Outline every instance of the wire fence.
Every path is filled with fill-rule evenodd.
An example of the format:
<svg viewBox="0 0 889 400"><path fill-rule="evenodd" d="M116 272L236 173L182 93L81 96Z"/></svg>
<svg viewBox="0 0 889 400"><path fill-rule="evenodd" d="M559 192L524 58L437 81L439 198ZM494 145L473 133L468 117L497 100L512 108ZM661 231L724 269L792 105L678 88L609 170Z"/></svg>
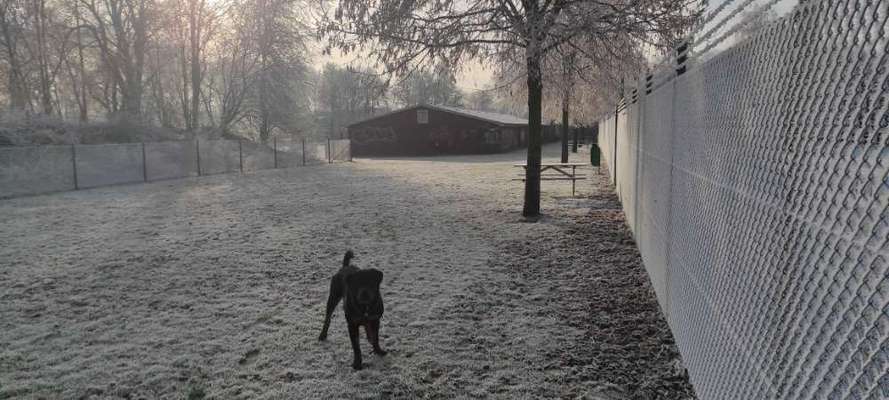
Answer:
<svg viewBox="0 0 889 400"><path fill-rule="evenodd" d="M92 145L65 145L0 147L0 198L73 190L121 184L238 172L245 172L347 161L351 161L350 140L330 140L322 142L274 139L270 144L233 140L204 140Z"/></svg>
<svg viewBox="0 0 889 400"><path fill-rule="evenodd" d="M889 111L889 1L714 1L687 43L639 83L612 115L599 123L599 146L607 163L658 298L673 331L698 395L703 399L889 399Z"/></svg>

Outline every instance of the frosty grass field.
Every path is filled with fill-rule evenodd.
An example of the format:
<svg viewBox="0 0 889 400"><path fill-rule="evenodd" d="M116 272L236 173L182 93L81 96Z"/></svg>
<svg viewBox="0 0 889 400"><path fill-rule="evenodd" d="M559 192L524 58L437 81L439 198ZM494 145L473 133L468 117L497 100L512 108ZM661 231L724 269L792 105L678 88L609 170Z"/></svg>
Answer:
<svg viewBox="0 0 889 400"><path fill-rule="evenodd" d="M524 154L400 159L360 159L350 163L112 187L0 201L0 398L127 399L501 398L680 399L694 396L608 181L586 168L592 179L578 183L578 197L570 198L570 182L542 182L544 219L536 223L521 222L522 182L513 181ZM375 357L362 337L365 369L356 373L350 368L351 352L341 308L335 313L328 342L317 342L329 281L347 248L355 250L357 266L378 268L385 273L382 288L386 309L380 334L389 356ZM558 145L545 148L548 160L557 159ZM583 152L571 161L588 160Z"/></svg>

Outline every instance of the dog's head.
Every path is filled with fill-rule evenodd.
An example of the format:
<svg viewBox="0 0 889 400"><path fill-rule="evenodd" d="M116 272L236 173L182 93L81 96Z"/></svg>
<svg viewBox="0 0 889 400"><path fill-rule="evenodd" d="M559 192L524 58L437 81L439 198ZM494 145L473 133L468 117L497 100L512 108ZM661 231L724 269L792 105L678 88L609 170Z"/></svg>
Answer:
<svg viewBox="0 0 889 400"><path fill-rule="evenodd" d="M383 273L375 269L371 268L357 271L348 275L345 279L348 293L354 302L354 306L361 312L366 315L372 312L381 299L379 287L383 278Z"/></svg>

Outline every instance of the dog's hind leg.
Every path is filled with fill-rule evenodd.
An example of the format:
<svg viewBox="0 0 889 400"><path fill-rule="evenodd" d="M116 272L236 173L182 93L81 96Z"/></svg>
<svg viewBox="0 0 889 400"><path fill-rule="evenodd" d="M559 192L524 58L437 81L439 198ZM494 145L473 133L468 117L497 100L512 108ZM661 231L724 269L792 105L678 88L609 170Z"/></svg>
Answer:
<svg viewBox="0 0 889 400"><path fill-rule="evenodd" d="M353 362L352 367L356 370L362 370L362 357L360 348L359 337L359 325L356 323L349 323L348 325L349 335L353 350Z"/></svg>
<svg viewBox="0 0 889 400"><path fill-rule="evenodd" d="M388 353L382 349L379 344L379 335L380 323L379 319L374 321L369 321L366 327L366 331L368 340L371 344L373 348L373 352L378 355L383 356Z"/></svg>
<svg viewBox="0 0 889 400"><path fill-rule="evenodd" d="M333 313L343 295L342 290L342 283L340 280L338 274L331 279L331 282L329 296L327 301L325 318L322 330L319 336L319 341L323 341L326 340L331 319Z"/></svg>

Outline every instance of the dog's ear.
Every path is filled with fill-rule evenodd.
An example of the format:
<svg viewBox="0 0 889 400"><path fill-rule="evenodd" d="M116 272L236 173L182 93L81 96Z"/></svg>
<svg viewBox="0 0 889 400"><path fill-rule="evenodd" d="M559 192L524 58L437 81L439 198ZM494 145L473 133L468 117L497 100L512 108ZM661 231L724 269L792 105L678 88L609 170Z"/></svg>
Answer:
<svg viewBox="0 0 889 400"><path fill-rule="evenodd" d="M376 269L372 268L365 270L367 271L371 274L373 282L378 286L380 285L383 279L383 273L380 271Z"/></svg>

